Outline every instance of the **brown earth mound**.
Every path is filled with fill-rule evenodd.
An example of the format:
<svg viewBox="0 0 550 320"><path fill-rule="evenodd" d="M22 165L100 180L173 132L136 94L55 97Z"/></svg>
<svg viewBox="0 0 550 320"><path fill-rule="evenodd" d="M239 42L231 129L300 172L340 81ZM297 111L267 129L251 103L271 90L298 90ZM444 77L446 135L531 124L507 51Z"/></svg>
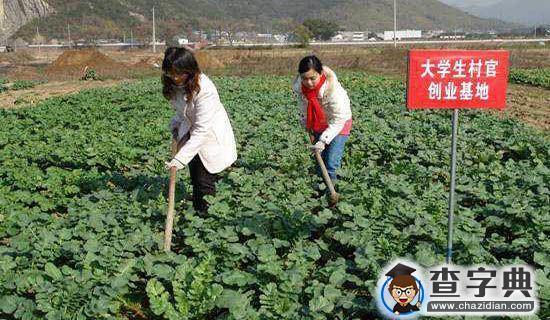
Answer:
<svg viewBox="0 0 550 320"><path fill-rule="evenodd" d="M21 80L46 80L38 67L30 66L14 66L16 67L11 67L7 69L5 75L10 81Z"/></svg>
<svg viewBox="0 0 550 320"><path fill-rule="evenodd" d="M196 51L195 54L196 59L201 69L205 70L220 69L224 67L224 65L215 57L211 54L205 51Z"/></svg>
<svg viewBox="0 0 550 320"><path fill-rule="evenodd" d="M17 52L8 52L0 53L0 65L9 65L24 64L30 62L34 60L32 56L26 52L19 51Z"/></svg>
<svg viewBox="0 0 550 320"><path fill-rule="evenodd" d="M85 74L86 70L92 69L100 76L107 76L114 77L124 75L128 72L128 66L123 63L115 61L104 54L94 49L89 50L72 50L64 51L46 70L46 75L50 78L64 78L81 77Z"/></svg>
<svg viewBox="0 0 550 320"><path fill-rule="evenodd" d="M132 65L132 67L137 68L160 68L162 64L162 58L160 57L147 57L142 59L136 63Z"/></svg>

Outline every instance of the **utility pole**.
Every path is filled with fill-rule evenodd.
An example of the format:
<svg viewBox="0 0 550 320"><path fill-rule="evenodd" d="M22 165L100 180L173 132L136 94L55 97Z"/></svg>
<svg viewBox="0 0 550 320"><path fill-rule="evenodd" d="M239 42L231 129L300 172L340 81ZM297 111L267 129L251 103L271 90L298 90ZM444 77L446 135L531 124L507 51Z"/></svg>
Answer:
<svg viewBox="0 0 550 320"><path fill-rule="evenodd" d="M153 52L156 53L156 38L155 15L155 8L153 5Z"/></svg>
<svg viewBox="0 0 550 320"><path fill-rule="evenodd" d="M2 39L7 39L7 35L7 34L4 29L3 14L3 5L4 4L0 5L0 30L2 38ZM7 40L6 41L6 43L3 45L7 45Z"/></svg>
<svg viewBox="0 0 550 320"><path fill-rule="evenodd" d="M394 0L394 32L393 36L394 40L394 46L396 49L397 45L397 33L396 35L397 29L397 0Z"/></svg>
<svg viewBox="0 0 550 320"><path fill-rule="evenodd" d="M39 28L38 26L36 27L37 37L38 44L39 54L41 51L41 41L39 32Z"/></svg>
<svg viewBox="0 0 550 320"><path fill-rule="evenodd" d="M5 41L4 45L8 45L7 41L8 35L4 25L4 14L5 14L3 1L1 2L0 3L0 30L2 37L2 39L5 39Z"/></svg>
<svg viewBox="0 0 550 320"><path fill-rule="evenodd" d="M69 22L67 22L68 39L68 48L71 49L71 41L70 26Z"/></svg>
<svg viewBox="0 0 550 320"><path fill-rule="evenodd" d="M133 31L134 30L130 29L130 35L131 47L133 50L133 42L134 44L133 35Z"/></svg>

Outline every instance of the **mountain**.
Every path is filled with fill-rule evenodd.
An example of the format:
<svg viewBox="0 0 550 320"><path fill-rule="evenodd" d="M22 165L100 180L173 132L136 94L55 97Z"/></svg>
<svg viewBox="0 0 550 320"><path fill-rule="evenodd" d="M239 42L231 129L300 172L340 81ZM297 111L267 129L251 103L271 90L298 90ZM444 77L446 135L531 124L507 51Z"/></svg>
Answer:
<svg viewBox="0 0 550 320"><path fill-rule="evenodd" d="M192 28L197 29L214 29L229 23L234 23L233 27L253 29L257 31L276 31L277 27L290 21L302 22L305 18L322 18L336 21L340 26L348 30L369 30L378 31L393 29L393 0L161 0L40 0L45 2L52 8L47 17L32 20L20 29L14 37L22 37L28 41L33 38L37 28L50 39L55 38L64 39L67 35L69 26L73 38L122 38L123 33L127 38L131 30L135 37L148 37L151 32L152 7L155 5L158 31L159 36ZM499 20L478 18L435 0L398 0L398 29L428 29L469 30L506 29L511 26ZM12 0L20 2L28 2L28 0Z"/></svg>
<svg viewBox="0 0 550 320"><path fill-rule="evenodd" d="M505 21L531 26L545 24L550 24L550 0L520 0L476 1L440 0L457 7L478 17L499 19Z"/></svg>
<svg viewBox="0 0 550 320"><path fill-rule="evenodd" d="M48 5L49 4L42 0L28 0L24 1L18 0L0 0L0 34L3 36L12 34L19 29L19 28L35 18L45 17L53 12L53 8Z"/></svg>
<svg viewBox="0 0 550 320"><path fill-rule="evenodd" d="M403 29L417 29L428 30L435 29L454 30L458 29L467 30L507 29L511 26L503 22L492 19L481 19L465 13L458 9L444 4L436 0L398 0L398 28ZM328 19L333 17L340 21L344 21L346 26L357 29L365 28L377 30L393 30L393 0L364 0L362 1L346 1L341 5L332 9L327 12L321 12L321 16Z"/></svg>

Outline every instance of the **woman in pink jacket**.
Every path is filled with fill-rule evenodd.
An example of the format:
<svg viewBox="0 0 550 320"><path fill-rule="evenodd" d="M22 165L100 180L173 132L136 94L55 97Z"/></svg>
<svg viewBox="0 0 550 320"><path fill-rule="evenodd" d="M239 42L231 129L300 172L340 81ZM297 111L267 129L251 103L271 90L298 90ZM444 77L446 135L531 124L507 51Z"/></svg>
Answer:
<svg viewBox="0 0 550 320"><path fill-rule="evenodd" d="M348 94L339 82L334 72L329 68L323 65L315 55L304 57L299 63L298 74L293 83L293 90L300 98L300 105L303 115L302 119L307 131L315 137L315 143L310 147L314 151L320 151L330 177L335 182L337 178L336 170L340 167L346 141L348 140L352 125L352 116Z"/></svg>
<svg viewBox="0 0 550 320"><path fill-rule="evenodd" d="M233 132L229 118L219 98L217 90L214 84L206 75L202 73L192 52L185 48L171 47L166 50L162 67L163 73L162 80L164 97L170 101L176 113L170 124L173 138L177 140L180 147L177 153L166 165L167 169L174 167L181 169L188 165L193 187L193 207L200 212L206 212L208 203L204 200L204 195L214 195L217 174L231 165L237 158L236 146Z"/></svg>

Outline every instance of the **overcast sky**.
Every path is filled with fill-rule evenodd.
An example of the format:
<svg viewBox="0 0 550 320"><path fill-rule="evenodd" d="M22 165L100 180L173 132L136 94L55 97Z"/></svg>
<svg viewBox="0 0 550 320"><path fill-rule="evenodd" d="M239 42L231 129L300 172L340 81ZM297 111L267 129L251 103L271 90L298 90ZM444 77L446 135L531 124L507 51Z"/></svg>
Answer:
<svg viewBox="0 0 550 320"><path fill-rule="evenodd" d="M499 2L501 0L438 0L444 3L460 6L479 5L491 5L491 4Z"/></svg>
<svg viewBox="0 0 550 320"><path fill-rule="evenodd" d="M459 8L477 16L485 18L494 18L506 21L518 23L528 26L540 24L550 24L550 0L438 0L440 1Z"/></svg>

